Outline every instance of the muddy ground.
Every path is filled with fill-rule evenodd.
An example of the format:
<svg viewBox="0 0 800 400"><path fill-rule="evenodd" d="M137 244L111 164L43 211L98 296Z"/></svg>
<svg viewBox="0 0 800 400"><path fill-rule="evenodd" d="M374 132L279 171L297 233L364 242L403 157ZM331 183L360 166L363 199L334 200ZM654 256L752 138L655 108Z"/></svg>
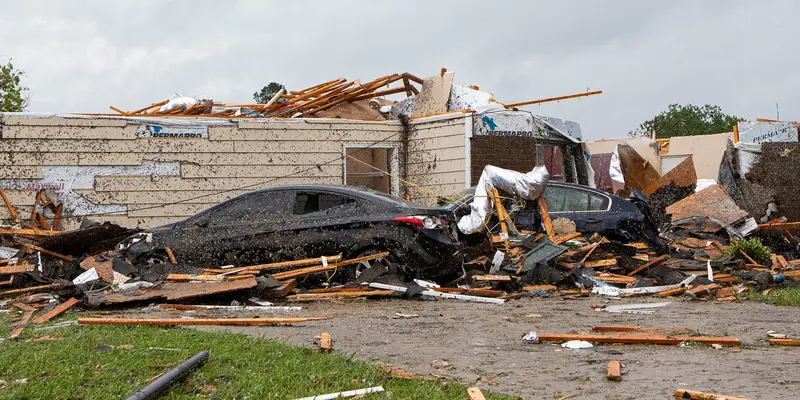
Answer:
<svg viewBox="0 0 800 400"><path fill-rule="evenodd" d="M520 396L525 399L553 399L568 395L573 399L669 399L676 388L681 387L755 399L797 399L800 392L800 347L769 347L766 332L772 330L800 337L800 308L780 307L755 302L733 303L671 299L672 303L650 315L616 314L594 311L590 306L604 300L594 297L576 300L524 298L499 305L468 303L453 300L425 301L390 299L335 303L327 302L301 303L304 309L295 315L332 316L331 320L286 327L210 327L201 329L240 332L257 337L276 338L299 346L313 346L314 337L324 330L332 334L335 349L366 361L379 361L421 374L451 378L489 390ZM652 345L595 345L593 349L577 350L565 349L556 344L526 344L520 338L529 331L552 332L588 331L592 325L638 325L644 327L686 327L709 335L738 337L745 344L740 348L715 349L711 346L694 344L687 347ZM622 360L623 380L617 383L606 380L607 361ZM614 304L664 301L657 298L611 300ZM419 314L416 319L392 319L394 313Z"/></svg>

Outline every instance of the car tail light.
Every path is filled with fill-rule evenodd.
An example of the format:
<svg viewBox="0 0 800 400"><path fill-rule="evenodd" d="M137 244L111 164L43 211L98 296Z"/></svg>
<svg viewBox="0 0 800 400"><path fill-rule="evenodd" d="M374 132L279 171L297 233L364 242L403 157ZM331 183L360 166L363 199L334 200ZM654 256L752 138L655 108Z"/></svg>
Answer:
<svg viewBox="0 0 800 400"><path fill-rule="evenodd" d="M394 222L404 223L417 226L421 228L429 229L433 229L440 228L443 226L449 225L447 221L434 216L403 216L393 219L393 223Z"/></svg>

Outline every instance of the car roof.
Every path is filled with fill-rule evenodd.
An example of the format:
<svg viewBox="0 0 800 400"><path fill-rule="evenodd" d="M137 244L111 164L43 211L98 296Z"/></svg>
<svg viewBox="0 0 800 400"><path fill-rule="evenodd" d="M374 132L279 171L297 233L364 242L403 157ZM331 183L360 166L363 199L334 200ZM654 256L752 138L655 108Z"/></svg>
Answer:
<svg viewBox="0 0 800 400"><path fill-rule="evenodd" d="M374 191L370 189L344 185L299 184L295 185L285 185L266 188L246 193L237 197L246 197L259 194L263 194L278 191L325 191L348 195L361 198L367 200L372 200L385 202L389 201L406 206L420 208L421 206L415 204L389 194Z"/></svg>

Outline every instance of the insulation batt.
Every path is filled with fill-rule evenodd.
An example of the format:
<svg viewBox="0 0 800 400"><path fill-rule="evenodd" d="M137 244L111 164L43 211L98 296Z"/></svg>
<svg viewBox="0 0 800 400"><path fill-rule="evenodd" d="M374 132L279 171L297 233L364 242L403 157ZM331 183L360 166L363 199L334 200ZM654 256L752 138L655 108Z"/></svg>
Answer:
<svg viewBox="0 0 800 400"><path fill-rule="evenodd" d="M475 233L484 228L493 208L492 203L487 194L487 186L506 192L527 200L536 200L544 191L549 178L549 173L545 166L538 166L528 173L523 173L505 169L490 165L486 165L478 182L474 196L470 205L471 213L461 218L458 224L459 230L465 234Z"/></svg>

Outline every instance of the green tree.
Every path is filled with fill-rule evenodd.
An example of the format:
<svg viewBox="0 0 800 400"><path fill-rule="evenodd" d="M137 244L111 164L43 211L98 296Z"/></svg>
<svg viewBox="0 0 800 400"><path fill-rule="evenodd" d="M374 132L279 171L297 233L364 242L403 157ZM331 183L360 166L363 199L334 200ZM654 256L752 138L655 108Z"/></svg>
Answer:
<svg viewBox="0 0 800 400"><path fill-rule="evenodd" d="M10 59L6 65L0 65L0 112L18 112L23 111L29 106L29 101L28 88L21 85L21 78L24 74L22 70L15 69Z"/></svg>
<svg viewBox="0 0 800 400"><path fill-rule="evenodd" d="M671 137L713 134L731 132L734 125L743 119L732 115L724 114L719 106L713 105L698 106L690 104L685 105L671 104L666 111L663 111L652 119L645 121L634 130L627 134L632 137L645 136L651 136L655 127L656 138L667 138Z"/></svg>
<svg viewBox="0 0 800 400"><path fill-rule="evenodd" d="M260 91L253 94L253 97L256 102L260 104L264 104L268 103L271 98L282 89L286 92L285 86L276 82L272 82L267 85L263 87Z"/></svg>

